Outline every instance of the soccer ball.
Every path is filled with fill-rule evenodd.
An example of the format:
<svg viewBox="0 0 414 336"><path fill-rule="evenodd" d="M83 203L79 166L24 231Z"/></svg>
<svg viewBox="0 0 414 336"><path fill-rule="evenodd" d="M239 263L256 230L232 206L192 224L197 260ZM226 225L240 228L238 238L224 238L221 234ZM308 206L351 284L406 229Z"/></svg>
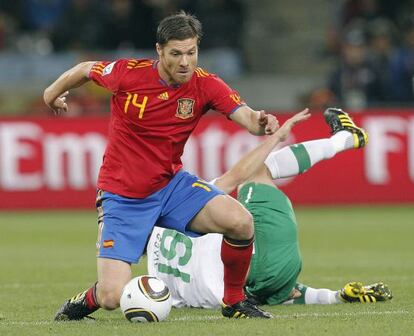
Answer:
<svg viewBox="0 0 414 336"><path fill-rule="evenodd" d="M164 320L168 316L172 306L170 291L163 281L155 277L144 275L143 276L135 277L127 283L123 290L120 301L120 307L125 317L132 322L156 322Z"/></svg>

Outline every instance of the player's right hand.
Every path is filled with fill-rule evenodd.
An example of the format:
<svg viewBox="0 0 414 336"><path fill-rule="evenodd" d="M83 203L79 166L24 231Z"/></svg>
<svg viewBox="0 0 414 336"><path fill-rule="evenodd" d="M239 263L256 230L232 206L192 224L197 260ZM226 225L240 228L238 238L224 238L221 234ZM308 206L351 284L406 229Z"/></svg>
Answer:
<svg viewBox="0 0 414 336"><path fill-rule="evenodd" d="M66 91L63 93L55 99L53 101L49 102L45 100L46 104L52 109L55 115L59 115L63 112L67 112L68 108L66 101L66 97L69 93L69 91Z"/></svg>
<svg viewBox="0 0 414 336"><path fill-rule="evenodd" d="M264 134L270 135L275 133L279 128L279 123L277 119L274 115L270 114L266 114L262 109L259 113L258 120L259 126L264 128Z"/></svg>
<svg viewBox="0 0 414 336"><path fill-rule="evenodd" d="M296 114L292 117L287 120L279 129L277 132L280 141L284 141L289 137L291 129L298 123L299 123L308 119L311 115L308 108L307 108L302 111Z"/></svg>

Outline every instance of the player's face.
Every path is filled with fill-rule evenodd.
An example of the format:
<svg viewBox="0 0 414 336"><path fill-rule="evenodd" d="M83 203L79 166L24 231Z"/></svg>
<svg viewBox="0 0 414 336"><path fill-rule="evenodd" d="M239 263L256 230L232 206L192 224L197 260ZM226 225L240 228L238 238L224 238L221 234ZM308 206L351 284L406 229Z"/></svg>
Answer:
<svg viewBox="0 0 414 336"><path fill-rule="evenodd" d="M197 37L184 40L171 40L164 46L157 45L157 52L160 60L158 68L161 78L169 84L182 84L188 82L191 78L197 65L198 59L198 52Z"/></svg>

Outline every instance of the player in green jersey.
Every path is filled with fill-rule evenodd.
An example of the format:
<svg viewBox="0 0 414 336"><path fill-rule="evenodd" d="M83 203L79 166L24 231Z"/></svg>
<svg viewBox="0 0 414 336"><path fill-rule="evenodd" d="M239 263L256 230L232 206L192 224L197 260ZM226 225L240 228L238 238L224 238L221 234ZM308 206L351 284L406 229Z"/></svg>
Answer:
<svg viewBox="0 0 414 336"><path fill-rule="evenodd" d="M364 130L356 126L346 112L338 109L327 109L325 113L325 118L334 135L329 138L310 141L271 152L275 145L286 138L294 124L304 119L304 112L300 113L287 121L278 131L245 156L231 169L212 183L228 193L239 187L238 201L247 208L254 218L255 234L254 251L246 284L246 293L255 304L301 303L312 304L330 304L344 302L369 302L384 301L393 297L389 289L383 282L365 286L356 282L349 283L340 291L313 288L296 283L302 264L297 234L297 224L292 206L286 195L274 185L273 179L292 176L307 170L319 161L333 157L336 153L353 148L361 148L367 143L367 135ZM172 293L174 306L192 306L210 308L219 307L222 288L220 277L222 273L217 250L220 239L219 235L207 235L200 238L184 241L181 234L168 230L156 229L152 235L148 245L148 265L149 273L157 276L166 282Z"/></svg>

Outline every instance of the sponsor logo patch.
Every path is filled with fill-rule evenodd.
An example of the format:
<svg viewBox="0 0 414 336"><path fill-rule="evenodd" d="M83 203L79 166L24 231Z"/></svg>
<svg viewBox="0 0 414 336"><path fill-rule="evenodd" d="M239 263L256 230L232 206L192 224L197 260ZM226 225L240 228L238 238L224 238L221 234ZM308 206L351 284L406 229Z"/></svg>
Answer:
<svg viewBox="0 0 414 336"><path fill-rule="evenodd" d="M113 62L109 64L104 68L102 75L103 76L107 75L111 73L113 68L115 64L115 62Z"/></svg>

